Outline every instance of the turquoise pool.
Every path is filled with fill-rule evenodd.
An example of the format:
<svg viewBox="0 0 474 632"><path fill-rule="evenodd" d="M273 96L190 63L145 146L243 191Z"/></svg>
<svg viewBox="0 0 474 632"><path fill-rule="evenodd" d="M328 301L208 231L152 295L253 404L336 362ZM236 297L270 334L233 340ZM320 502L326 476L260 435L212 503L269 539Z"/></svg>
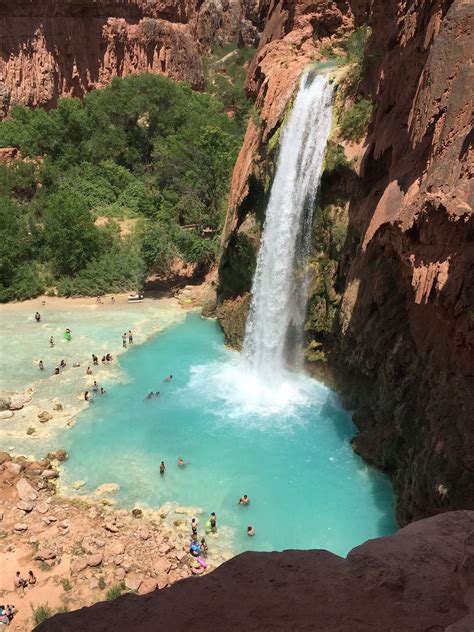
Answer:
<svg viewBox="0 0 474 632"><path fill-rule="evenodd" d="M394 498L390 483L383 475L369 468L352 452L349 441L355 430L348 413L341 408L336 395L317 382L305 376L286 375L277 385L260 384L239 355L226 350L218 324L190 313L184 322L174 325L144 344L128 350L119 360L127 379L125 383L101 383L107 390L106 396L97 396L73 429L64 432L58 443L69 451L71 457L64 465L64 482L69 485L80 478L88 482L83 491L91 491L103 482L119 483L121 487L117 497L125 506L142 505L156 508L170 500L182 505L202 507L205 513L200 519L202 527L209 512L216 511L219 529L234 552L249 550L281 550L291 548L324 548L342 555L366 539L390 533L396 529L393 513ZM238 498L247 493L251 500L249 507L238 506ZM146 401L145 397L150 390L162 392L160 398ZM183 469L177 468L177 459L181 454L189 464ZM248 524L254 525L256 535L250 539L245 532ZM165 476L160 478L159 465L163 459L167 468ZM168 374L173 374L172 382L162 382Z"/></svg>

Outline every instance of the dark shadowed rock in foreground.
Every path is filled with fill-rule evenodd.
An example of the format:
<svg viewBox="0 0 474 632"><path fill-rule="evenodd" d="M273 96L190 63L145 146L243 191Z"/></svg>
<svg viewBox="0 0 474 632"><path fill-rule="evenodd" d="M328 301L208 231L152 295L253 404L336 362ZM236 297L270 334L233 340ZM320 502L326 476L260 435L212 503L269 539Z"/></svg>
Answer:
<svg viewBox="0 0 474 632"><path fill-rule="evenodd" d="M323 550L274 553L245 553L224 564L208 576L180 581L169 589L142 596L129 595L74 612L58 615L36 628L38 632L74 632L137 631L144 632L194 630L228 631L233 630L308 630L324 632L466 632L474 630L474 511L460 511L447 513L411 524L392 536L369 541L351 551L346 560Z"/></svg>

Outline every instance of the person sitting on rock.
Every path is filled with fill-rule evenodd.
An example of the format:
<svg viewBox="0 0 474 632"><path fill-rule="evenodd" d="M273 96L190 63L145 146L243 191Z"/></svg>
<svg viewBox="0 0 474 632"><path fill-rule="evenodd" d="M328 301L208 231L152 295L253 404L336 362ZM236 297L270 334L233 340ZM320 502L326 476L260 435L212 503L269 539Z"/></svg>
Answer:
<svg viewBox="0 0 474 632"><path fill-rule="evenodd" d="M245 493L239 500L239 504L242 505L248 505L250 501L247 495Z"/></svg>
<svg viewBox="0 0 474 632"><path fill-rule="evenodd" d="M201 549L204 556L207 556L208 550L208 546L205 540L205 538L202 538L200 544Z"/></svg>
<svg viewBox="0 0 474 632"><path fill-rule="evenodd" d="M37 581L37 580L33 572L34 571L28 571L28 580L27 580L29 585L35 585Z"/></svg>
<svg viewBox="0 0 474 632"><path fill-rule="evenodd" d="M21 575L20 571L17 571L14 580L14 584L15 588L23 592L23 589L28 585L28 581L22 578Z"/></svg>

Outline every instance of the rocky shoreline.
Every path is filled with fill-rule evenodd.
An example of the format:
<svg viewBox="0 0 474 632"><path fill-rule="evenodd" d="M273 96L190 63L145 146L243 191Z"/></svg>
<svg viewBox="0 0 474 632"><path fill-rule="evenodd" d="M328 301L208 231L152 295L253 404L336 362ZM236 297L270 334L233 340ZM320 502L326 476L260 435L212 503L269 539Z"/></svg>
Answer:
<svg viewBox="0 0 474 632"><path fill-rule="evenodd" d="M22 457L11 457L8 453L0 452L0 535L3 553L0 597L3 603L15 604L17 611L12 623L12 629L18 632L31 629L33 613L39 606L47 604L53 612L76 609L109 598L108 591L144 594L171 585L180 579L191 576L196 561L189 553L190 519L201 511L195 508L175 507L169 503L157 510L136 507L131 511L119 508L110 494L114 491L114 486L103 486L96 497L66 498L57 494L58 464L68 456L60 450L41 460L32 461ZM23 591L14 588L13 580L17 569L25 576L32 569L38 582ZM231 553L216 553L210 541L206 572L231 557Z"/></svg>

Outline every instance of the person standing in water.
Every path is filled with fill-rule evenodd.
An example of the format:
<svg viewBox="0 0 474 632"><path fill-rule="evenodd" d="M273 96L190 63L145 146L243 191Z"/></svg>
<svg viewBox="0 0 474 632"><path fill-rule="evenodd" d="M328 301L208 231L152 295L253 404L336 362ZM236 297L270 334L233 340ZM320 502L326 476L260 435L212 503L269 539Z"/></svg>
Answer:
<svg viewBox="0 0 474 632"><path fill-rule="evenodd" d="M242 497L240 498L239 503L241 505L248 505L250 501L247 495L246 494Z"/></svg>
<svg viewBox="0 0 474 632"><path fill-rule="evenodd" d="M49 342L51 348L54 347L54 340L53 336L51 336Z"/></svg>
<svg viewBox="0 0 474 632"><path fill-rule="evenodd" d="M122 344L123 348L126 348L127 346L127 335L125 331L122 336Z"/></svg>
<svg viewBox="0 0 474 632"><path fill-rule="evenodd" d="M178 467L183 468L188 464L183 460L184 459L180 456L179 455L177 463Z"/></svg>
<svg viewBox="0 0 474 632"><path fill-rule="evenodd" d="M247 535L249 536L253 536L255 535L255 531L253 527L254 526L249 525L247 528Z"/></svg>
<svg viewBox="0 0 474 632"><path fill-rule="evenodd" d="M129 330L128 333L128 341L129 345L133 344L133 335L131 330Z"/></svg>
<svg viewBox="0 0 474 632"><path fill-rule="evenodd" d="M215 512L212 512L210 516L209 523L210 521L211 532L215 534L216 533L217 533L216 519L216 515Z"/></svg>
<svg viewBox="0 0 474 632"><path fill-rule="evenodd" d="M36 322L40 322L41 320L41 316L39 312L37 311L35 314L35 320Z"/></svg>
<svg viewBox="0 0 474 632"><path fill-rule="evenodd" d="M44 365L42 360L39 360L39 364L38 365L40 370L44 370Z"/></svg>
<svg viewBox="0 0 474 632"><path fill-rule="evenodd" d="M163 477L165 473L166 468L165 467L164 461L162 461L160 465L160 473L161 477Z"/></svg>

